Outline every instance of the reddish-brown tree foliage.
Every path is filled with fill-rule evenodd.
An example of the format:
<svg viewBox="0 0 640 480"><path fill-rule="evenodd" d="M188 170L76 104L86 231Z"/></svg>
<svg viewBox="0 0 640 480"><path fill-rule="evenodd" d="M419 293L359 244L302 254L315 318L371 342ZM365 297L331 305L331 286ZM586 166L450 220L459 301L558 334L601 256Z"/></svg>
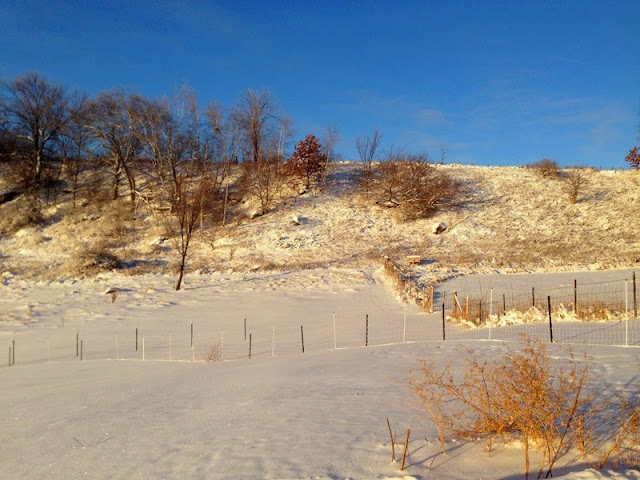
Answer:
<svg viewBox="0 0 640 480"><path fill-rule="evenodd" d="M625 160L630 164L631 168L639 169L640 167L640 147L637 147L637 146L630 150L630 151Z"/></svg>
<svg viewBox="0 0 640 480"><path fill-rule="evenodd" d="M322 147L315 135L309 134L306 138L298 143L292 156L289 161L289 171L291 176L305 181L305 187L309 189L312 179L316 176L322 173L326 166L324 159L325 154L322 150Z"/></svg>

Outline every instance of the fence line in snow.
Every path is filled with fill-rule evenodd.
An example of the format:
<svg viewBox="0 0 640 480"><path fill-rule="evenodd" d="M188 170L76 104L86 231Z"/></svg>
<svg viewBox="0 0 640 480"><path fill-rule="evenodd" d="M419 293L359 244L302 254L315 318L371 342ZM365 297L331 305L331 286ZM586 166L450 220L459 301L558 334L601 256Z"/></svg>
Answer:
<svg viewBox="0 0 640 480"><path fill-rule="evenodd" d="M90 324L81 329L50 328L47 333L45 327L17 333L9 342L8 366L42 362L99 360L145 360L195 362L262 358L340 349L413 342L442 341L518 341L523 334L555 343L640 347L640 323L634 273L633 279L568 285L522 291L472 290L452 292L436 290L433 313L405 305L392 309L379 308L327 311L325 315L313 318L286 319L276 323L262 322L242 314L225 329L220 329L215 320L185 321L182 329L169 331L161 325L120 328L107 334L104 328L95 328ZM600 316L608 321L595 321Z"/></svg>

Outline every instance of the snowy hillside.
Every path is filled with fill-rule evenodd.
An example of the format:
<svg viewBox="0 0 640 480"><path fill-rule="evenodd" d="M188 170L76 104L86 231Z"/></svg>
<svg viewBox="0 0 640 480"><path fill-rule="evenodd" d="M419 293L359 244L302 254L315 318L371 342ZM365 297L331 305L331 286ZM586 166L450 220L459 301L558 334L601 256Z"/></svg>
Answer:
<svg viewBox="0 0 640 480"><path fill-rule="evenodd" d="M575 204L570 201L566 181L561 178L542 178L535 170L518 167L488 167L445 165L437 167L461 182L456 204L439 211L434 218L409 222L397 221L395 210L379 206L357 194L358 163L341 163L333 166L324 190L283 196L272 211L261 217L250 219L249 214L254 208L250 197L238 204L227 225L197 236L187 262L188 271L287 271L334 266L362 267L385 255L402 262L408 254L420 255L423 261L417 271L430 283L453 276L476 273L600 269L635 266L640 260L640 216L636 213L640 198L640 175L635 171L609 171L583 170L586 181ZM119 262L123 273L170 273L178 260L172 243L153 244L154 240L165 233L142 202L132 215L127 199L114 202L88 194L74 210L68 194L43 208L43 222L0 237L0 267L5 275L35 279L56 280L94 274L102 268L90 267L98 251ZM4 226L14 220L21 198L0 206ZM440 236L432 234L432 225L444 221L448 227Z"/></svg>
<svg viewBox="0 0 640 480"><path fill-rule="evenodd" d="M574 294L574 285L580 285L580 301L598 293L615 294L618 316L583 323L576 318L554 325L555 343L548 343L549 360L555 365L576 356L578 365L589 365L589 391L638 401L640 322L629 315L628 285L640 259L639 174L631 171L586 171L588 182L576 204L570 202L562 179L542 178L530 169L511 167L437 166L462 183L458 201L425 221L399 222L394 209L379 206L357 193L357 163L335 164L324 190L281 197L270 213L251 219L252 199L238 199L228 225L196 234L183 290L174 291L175 246L142 203L132 215L127 199L82 198L74 210L67 194L42 209L43 218L24 227L9 228L23 207L19 197L0 206L0 225L7 232L0 239L0 345L6 358L0 366L1 478L43 478L388 479L524 479L523 443L518 437L496 446L488 456L484 439L448 440L443 455L436 427L417 407L407 380L422 358L461 370L468 348L487 361L499 358L507 348L520 349L523 331L547 342L550 327L543 310L530 326L505 315L485 329L446 322L446 342L441 315L401 301L380 263L383 254L403 266L407 255L419 255L423 261L410 269L420 285L434 285L437 299L451 301L451 292L510 294L535 291L538 296ZM594 469L602 454L583 455L573 447L553 466L555 479L640 479L640 472L612 461L602 470ZM399 460L408 426L412 428L404 472ZM387 416L395 435L396 461L392 461ZM541 454L533 451L530 479L536 476ZM433 233L434 223L446 222L445 232ZM613 418L622 418L612 402Z"/></svg>

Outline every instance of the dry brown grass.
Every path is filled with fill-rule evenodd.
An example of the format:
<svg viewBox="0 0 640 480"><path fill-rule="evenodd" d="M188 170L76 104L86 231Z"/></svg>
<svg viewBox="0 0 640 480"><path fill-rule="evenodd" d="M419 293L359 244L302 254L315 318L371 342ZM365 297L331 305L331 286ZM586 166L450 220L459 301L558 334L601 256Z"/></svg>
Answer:
<svg viewBox="0 0 640 480"><path fill-rule="evenodd" d="M593 467L636 468L640 467L640 403L636 395L631 396L614 391L604 392L590 387L589 367L587 359L578 360L570 350L568 360L552 362L543 343L525 337L520 352L508 348L500 358L492 361L483 360L472 349L465 350L466 360L462 373L453 370L452 364L440 369L427 360L422 360L419 372L410 372L409 383L415 397L418 410L432 421L436 428L443 450L448 439L455 438L471 440L482 437L490 454L495 440L501 440L506 443L518 439L522 442L527 479L530 471L530 451L534 449L541 453L542 459L538 468L538 478L552 476L552 469L557 461L572 449L576 449L583 457L593 459Z"/></svg>
<svg viewBox="0 0 640 480"><path fill-rule="evenodd" d="M544 345L541 341L525 339L521 352L509 349L496 361L481 360L473 351L467 350L462 379L449 365L441 371L427 360L422 360L420 372L411 374L410 384L418 403L418 408L424 412L436 426L443 449L447 438L474 439L478 437L485 438L487 450L491 451L493 442L497 439L507 442L516 438L522 441L527 479L530 471L530 449L534 448L542 453L542 460L538 468L539 478L545 471L549 474L556 461L575 441L574 428L578 414L587 404L590 398L586 392L586 385L588 381L588 366L580 364L572 355L567 364L559 367L552 366Z"/></svg>

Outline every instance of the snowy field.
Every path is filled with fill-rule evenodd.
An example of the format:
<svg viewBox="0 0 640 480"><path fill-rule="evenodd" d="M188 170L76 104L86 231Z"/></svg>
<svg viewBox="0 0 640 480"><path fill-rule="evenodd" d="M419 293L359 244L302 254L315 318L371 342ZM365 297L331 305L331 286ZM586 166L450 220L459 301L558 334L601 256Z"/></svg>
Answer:
<svg viewBox="0 0 640 480"><path fill-rule="evenodd" d="M6 278L0 301L0 342L6 354L15 341L15 366L0 368L0 414L2 478L268 478L273 479L478 478L523 479L524 464L520 445L501 447L488 457L482 441L448 445L448 455L436 455L439 449L435 428L414 409L406 377L424 356L443 363L458 358L461 345L473 347L485 359L503 353L505 345L496 334L524 326L470 330L447 324L447 342L442 342L440 313L427 315L414 306L406 307L392 294L377 270L329 268L286 273L190 275L184 291L172 291L172 278L150 275L134 277L108 273L94 280L42 283ZM640 359L638 347L605 346L609 337L599 333L595 342L582 339L572 342L577 352L587 351L595 388L613 387L636 396L640 372ZM498 275L461 279L440 285L436 293L508 288L527 290L533 283L540 292L577 281L581 284L625 281L631 270L538 276ZM595 472L580 456L569 453L554 470L554 478L640 478L640 472ZM392 460L386 417L399 437L412 426L407 468L402 473ZM587 329L624 328L624 322L588 322ZM548 345L552 358L567 358L567 344ZM203 362L204 355L212 348L221 350L225 361ZM628 321L633 346L639 344L637 319ZM82 342L82 361L76 357L76 339ZM118 289L114 302L105 290ZM135 328L139 328L138 351L135 347ZM248 358L250 337L252 341L252 359ZM195 332L191 348L191 323Z"/></svg>

